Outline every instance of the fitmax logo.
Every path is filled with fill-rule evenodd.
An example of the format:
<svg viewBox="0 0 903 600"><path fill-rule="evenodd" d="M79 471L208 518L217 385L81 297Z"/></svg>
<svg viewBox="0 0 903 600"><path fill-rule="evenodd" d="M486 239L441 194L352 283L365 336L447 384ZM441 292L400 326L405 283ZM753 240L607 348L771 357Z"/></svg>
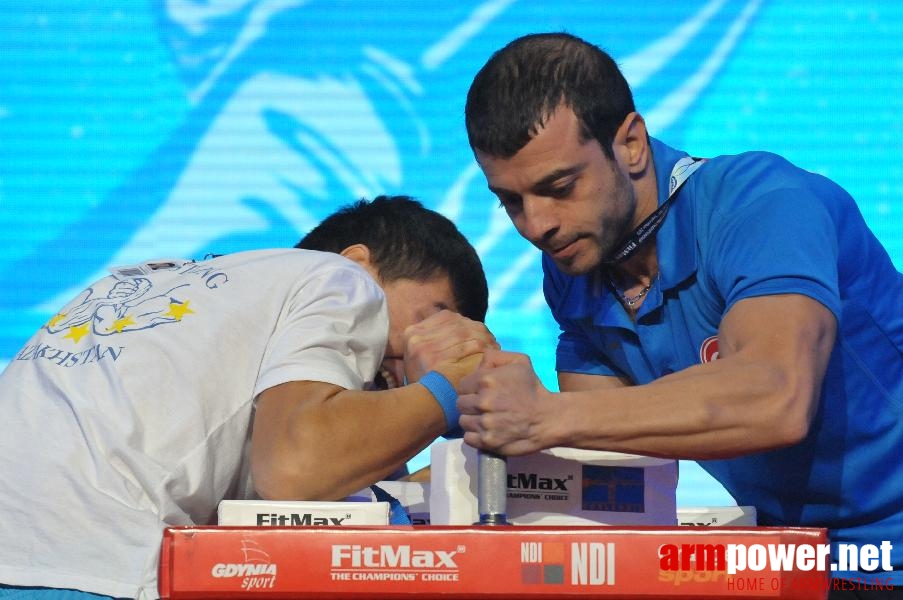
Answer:
<svg viewBox="0 0 903 600"><path fill-rule="evenodd" d="M507 476L507 485L509 489L539 490L548 491L559 491L568 492L567 484L568 478L562 478L540 477L535 473L509 473Z"/></svg>
<svg viewBox="0 0 903 600"><path fill-rule="evenodd" d="M288 515L271 513L257 513L257 526L284 526L288 525L295 526L328 525L341 526L349 516L341 517L316 517L310 513L298 514L300 513L292 513Z"/></svg>
<svg viewBox="0 0 903 600"><path fill-rule="evenodd" d="M408 545L393 546L389 545L382 545L378 547L344 544L332 545L332 558L331 565L335 568L359 567L376 568L415 568L434 569L439 568L458 569L453 557L463 549L453 551L433 550L414 550Z"/></svg>

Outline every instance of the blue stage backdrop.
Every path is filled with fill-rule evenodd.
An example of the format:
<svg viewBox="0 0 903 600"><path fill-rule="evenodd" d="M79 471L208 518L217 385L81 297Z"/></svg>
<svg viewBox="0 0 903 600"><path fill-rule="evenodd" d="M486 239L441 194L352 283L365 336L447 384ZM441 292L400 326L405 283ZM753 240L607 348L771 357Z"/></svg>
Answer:
<svg viewBox="0 0 903 600"><path fill-rule="evenodd" d="M542 302L538 254L519 238L489 192L468 148L462 121L464 97L472 76L493 51L518 35L538 31L568 31L597 43L620 60L652 134L699 157L762 148L783 154L801 166L836 179L855 195L867 219L899 265L903 266L903 6L894 0L730 0L550 3L542 0L379 1L219 0L3 0L0 11L0 364L10 361L26 339L73 293L112 266L152 257L197 257L252 248L289 246L321 218L352 199L386 193L409 193L455 220L475 244L485 262L492 292L488 322L506 348L529 353L547 386L554 388L553 358L556 330ZM683 505L731 503L729 496L689 462L683 465L678 500ZM242 352L212 345L209 352ZM425 454L411 464L423 466Z"/></svg>

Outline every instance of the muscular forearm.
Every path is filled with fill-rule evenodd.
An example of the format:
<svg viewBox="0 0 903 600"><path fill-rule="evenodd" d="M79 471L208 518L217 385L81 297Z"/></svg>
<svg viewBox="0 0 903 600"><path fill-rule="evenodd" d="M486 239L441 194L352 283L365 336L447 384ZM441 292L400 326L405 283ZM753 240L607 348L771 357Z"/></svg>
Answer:
<svg viewBox="0 0 903 600"><path fill-rule="evenodd" d="M816 390L790 378L781 370L767 363L735 358L696 366L644 385L577 391L562 391L557 399L560 418L551 421L554 425L543 445L571 446L675 458L704 459L727 457L785 446L796 442L806 433Z"/></svg>
<svg viewBox="0 0 903 600"><path fill-rule="evenodd" d="M428 391L418 383L400 388L378 392L345 390L332 386L328 393L295 404L290 408L278 399L259 409L255 425L252 460L255 487L261 496L272 499L299 499L332 500L339 499L387 476L444 432L444 415ZM289 388L299 385L326 386L322 384L307 382L286 384L289 389L275 391L295 396L300 392ZM257 423L265 423L266 430L257 430Z"/></svg>
<svg viewBox="0 0 903 600"><path fill-rule="evenodd" d="M559 445L657 456L704 459L744 454L791 445L806 435L820 392L821 381L833 347L835 324L831 313L815 301L799 296L757 298L738 302L722 322L719 338L719 360L694 366L643 385L626 385L617 378L575 374L561 374L559 394L550 392L539 382L527 356L492 351L467 385L469 393L460 400L465 440L470 445L507 454L524 454Z"/></svg>

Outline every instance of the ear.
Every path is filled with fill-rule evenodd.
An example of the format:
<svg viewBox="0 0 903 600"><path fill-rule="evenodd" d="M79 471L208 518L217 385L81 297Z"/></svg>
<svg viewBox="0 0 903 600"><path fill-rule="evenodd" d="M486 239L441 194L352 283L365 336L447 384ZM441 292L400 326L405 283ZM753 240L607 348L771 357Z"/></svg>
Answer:
<svg viewBox="0 0 903 600"><path fill-rule="evenodd" d="M643 117L638 112L631 112L624 120L615 134L613 146L616 158L627 168L628 172L634 175L642 174L650 164L651 154L648 142L648 134Z"/></svg>
<svg viewBox="0 0 903 600"><path fill-rule="evenodd" d="M353 261L368 269L372 266L370 252L369 248L363 244L355 244L344 249L338 254Z"/></svg>

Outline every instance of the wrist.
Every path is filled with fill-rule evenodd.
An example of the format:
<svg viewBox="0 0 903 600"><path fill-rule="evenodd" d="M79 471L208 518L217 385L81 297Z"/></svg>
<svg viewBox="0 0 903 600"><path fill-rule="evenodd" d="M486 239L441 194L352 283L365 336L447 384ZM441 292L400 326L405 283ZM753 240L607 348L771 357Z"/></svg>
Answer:
<svg viewBox="0 0 903 600"><path fill-rule="evenodd" d="M451 382L442 374L437 371L431 371L422 376L418 382L426 388L431 394L443 412L447 431L457 427L460 413L457 407L457 400L458 394Z"/></svg>

